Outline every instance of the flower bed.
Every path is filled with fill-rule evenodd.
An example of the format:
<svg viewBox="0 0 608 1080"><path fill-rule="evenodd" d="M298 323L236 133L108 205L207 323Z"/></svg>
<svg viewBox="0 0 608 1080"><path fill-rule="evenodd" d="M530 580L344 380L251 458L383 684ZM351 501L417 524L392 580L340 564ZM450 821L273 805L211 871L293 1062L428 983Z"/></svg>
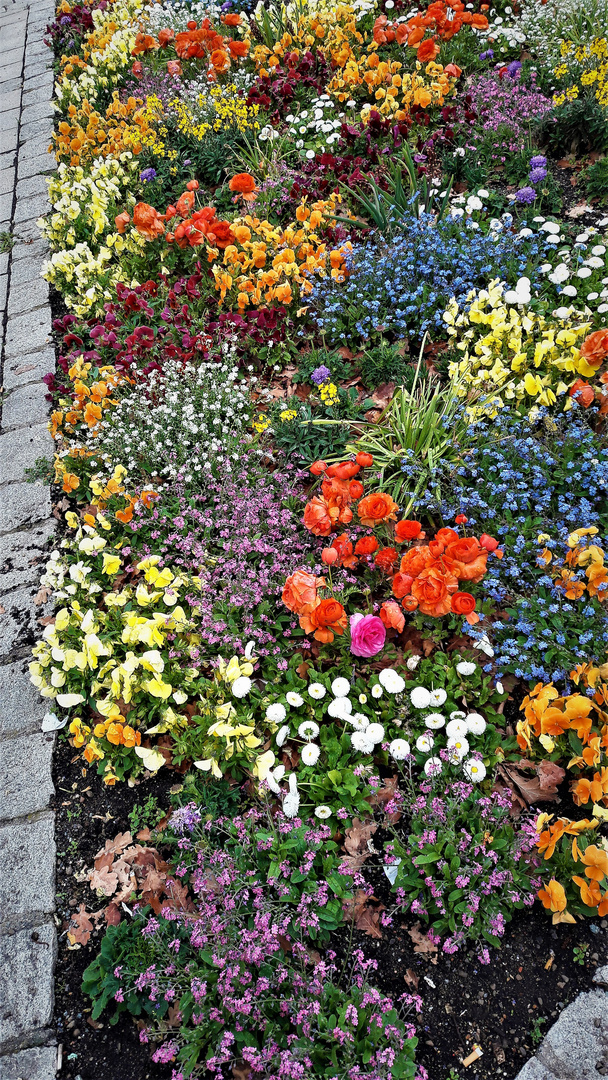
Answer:
<svg viewBox="0 0 608 1080"><path fill-rule="evenodd" d="M74 851L85 899L64 925L69 949L89 951L82 985L93 1024L132 1016L161 1076L434 1080L417 1031L433 1029L416 972L389 986L372 948L406 928L419 956L491 967L512 919L531 909L562 933L608 913L608 638L607 259L601 205L574 206L560 183L561 147L583 112L588 119L578 178L594 201L605 165L605 42L595 24L573 27L569 4L557 4L555 49L544 48L530 11L442 0L409 12L399 0L292 5L115 0L74 6L62 0L48 38L55 49L59 115L53 144L60 167L50 182L52 210L41 226L52 248L44 273L57 291L58 374L47 377L63 531L41 581L57 605L32 652L31 679L49 705L44 727L56 730L109 815L100 851ZM108 826L118 805L123 831Z"/></svg>

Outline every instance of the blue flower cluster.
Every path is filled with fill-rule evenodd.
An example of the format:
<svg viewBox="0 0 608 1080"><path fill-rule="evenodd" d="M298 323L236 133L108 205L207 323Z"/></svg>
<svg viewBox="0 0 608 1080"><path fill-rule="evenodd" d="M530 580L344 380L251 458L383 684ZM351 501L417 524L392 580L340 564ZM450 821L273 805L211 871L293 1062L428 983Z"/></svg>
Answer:
<svg viewBox="0 0 608 1080"><path fill-rule="evenodd" d="M502 560L490 558L482 593L494 601L498 617L492 624L492 640L496 652L495 663L500 674L510 671L524 679L564 680L573 665L593 658L604 660L608 644L608 615L606 604L589 598L569 602L536 560L541 546L560 551L570 531L596 525L600 534L593 540L608 551L608 451L576 409L553 420L543 410L535 423L504 413L492 421L480 423L469 432L476 445L464 454L462 463L451 469L445 468L434 486L416 499L417 510L438 514L450 525L457 514L466 514L470 530L494 534L505 551ZM408 458L402 467L415 492L417 471L415 460ZM467 628L467 632L480 638L488 628L488 619L482 619L478 632ZM537 542L540 532L552 537L544 545Z"/></svg>
<svg viewBox="0 0 608 1080"><path fill-rule="evenodd" d="M475 222L450 219L436 223L432 217L408 214L400 224L400 232L389 246L372 241L355 246L347 261L348 275L345 283L330 279L316 282L310 298L316 325L326 338L341 344L353 336L355 329L360 338L367 339L379 333L401 337L407 334L420 337L430 328L443 326L442 315L452 296L462 303L471 289L486 286L490 278L498 278L512 285L523 275L530 277L535 288L534 272L545 245L544 235L523 237L507 233L484 235Z"/></svg>

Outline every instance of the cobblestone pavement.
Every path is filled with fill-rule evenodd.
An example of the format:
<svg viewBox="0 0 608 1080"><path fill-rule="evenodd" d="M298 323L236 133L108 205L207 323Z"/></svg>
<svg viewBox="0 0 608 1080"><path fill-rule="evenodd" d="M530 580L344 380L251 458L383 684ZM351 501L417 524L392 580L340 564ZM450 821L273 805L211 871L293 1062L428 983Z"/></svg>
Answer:
<svg viewBox="0 0 608 1080"><path fill-rule="evenodd" d="M51 763L54 736L40 730L45 707L28 680L27 663L31 638L45 612L37 593L43 550L53 534L49 489L41 483L27 483L23 469L52 454L52 441L46 429L47 405L42 377L54 369L48 287L39 275L46 248L35 223L47 207L45 177L54 165L48 149L52 127L52 55L43 42L45 28L53 16L53 0L0 0L0 41L3 50L0 77L0 384L4 391L0 399L0 955L0 1080L50 1080L54 1077L57 1052L51 1027L53 1012L53 969L57 950L54 917L54 814L47 808L52 794Z"/></svg>

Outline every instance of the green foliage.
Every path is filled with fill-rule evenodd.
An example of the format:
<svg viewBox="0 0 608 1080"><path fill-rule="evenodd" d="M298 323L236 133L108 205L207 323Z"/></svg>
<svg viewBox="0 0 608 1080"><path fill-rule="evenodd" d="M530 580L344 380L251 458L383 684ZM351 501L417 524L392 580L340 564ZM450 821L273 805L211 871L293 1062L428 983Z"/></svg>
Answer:
<svg viewBox="0 0 608 1080"><path fill-rule="evenodd" d="M159 806L157 798L150 794L144 802L134 804L128 816L130 831L134 834L146 827L152 830L156 826L163 815L163 811Z"/></svg>
<svg viewBox="0 0 608 1080"><path fill-rule="evenodd" d="M338 388L338 401L332 406L308 404L294 397L274 405L272 412L273 443L289 457L298 462L307 465L315 460L343 453L349 438L353 421L360 419L364 408L358 403L356 388ZM319 423L326 422L332 426L319 427Z"/></svg>
<svg viewBox="0 0 608 1080"><path fill-rule="evenodd" d="M389 160L385 191L371 174L366 177L370 190L369 196L359 188L353 190L342 185L344 191L356 200L364 215L365 221L361 223L367 227L370 223L389 239L399 228L401 220L406 214L435 214L438 221L443 218L447 210L453 179L449 180L445 189L439 195L436 189L429 185L426 175L419 176L409 145L405 142L401 150L401 159ZM337 218L337 220L353 224L346 218Z"/></svg>
<svg viewBox="0 0 608 1080"><path fill-rule="evenodd" d="M559 157L572 153L578 156L594 151L604 151L608 149L608 111L594 97L584 96L555 108L542 122L540 132L542 140L552 156Z"/></svg>
<svg viewBox="0 0 608 1080"><path fill-rule="evenodd" d="M393 382L407 390L411 390L416 380L416 365L411 363L410 357L404 355L403 343L391 344L384 341L375 346L371 346L363 352L360 363L362 381L366 388L373 390L384 383Z"/></svg>
<svg viewBox="0 0 608 1080"><path fill-rule="evenodd" d="M332 380L336 383L348 380L353 375L353 365L351 361L343 358L339 352L322 347L311 349L307 352L300 353L297 358L298 368L292 379L295 384L302 383L310 383L312 372L322 366L329 368Z"/></svg>
<svg viewBox="0 0 608 1080"><path fill-rule="evenodd" d="M153 962L155 953L154 946L150 940L142 936L141 931L147 920L140 912L131 920L124 920L117 926L108 927L102 940L99 954L83 972L82 991L93 1000L92 1020L96 1020L112 1001L121 984L113 973L119 965L125 963L143 970ZM168 1007L167 1002L160 1002L158 1011L153 1003L142 997L130 996L123 1002L117 1002L109 1023L116 1023L121 1012L128 1011L134 1017L164 1015Z"/></svg>
<svg viewBox="0 0 608 1080"><path fill-rule="evenodd" d="M603 205L608 204L608 155L600 158L587 168L583 174L586 191L589 197Z"/></svg>
<svg viewBox="0 0 608 1080"><path fill-rule="evenodd" d="M44 457L38 457L35 462L34 465L24 469L24 475L27 481L32 483L41 480L47 484L51 482L54 476L54 472L53 463L48 459Z"/></svg>

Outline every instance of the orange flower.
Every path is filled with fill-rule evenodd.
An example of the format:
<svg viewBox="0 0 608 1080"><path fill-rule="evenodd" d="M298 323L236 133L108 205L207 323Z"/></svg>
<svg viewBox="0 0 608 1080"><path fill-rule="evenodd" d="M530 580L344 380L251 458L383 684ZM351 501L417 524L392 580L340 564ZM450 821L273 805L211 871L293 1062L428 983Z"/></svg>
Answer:
<svg viewBox="0 0 608 1080"><path fill-rule="evenodd" d="M545 908L554 912L560 912L565 910L567 902L564 887L554 879L547 883L546 889L540 889L537 895Z"/></svg>
<svg viewBox="0 0 608 1080"><path fill-rule="evenodd" d="M388 574L391 573L398 559L398 554L395 548L390 547L386 547L379 550L374 561L374 566Z"/></svg>
<svg viewBox="0 0 608 1080"><path fill-rule="evenodd" d="M434 562L433 561L428 545L421 546L410 548L402 557L400 565L400 572L415 577Z"/></svg>
<svg viewBox="0 0 608 1080"><path fill-rule="evenodd" d="M167 71L169 75L176 76L182 76L182 66L180 60L171 60L167 62Z"/></svg>
<svg viewBox="0 0 608 1080"><path fill-rule="evenodd" d="M111 723L108 728L106 733L106 737L111 744L120 746L123 741L123 725L118 723Z"/></svg>
<svg viewBox="0 0 608 1080"><path fill-rule="evenodd" d="M319 602L316 589L325 584L324 579L298 569L286 579L282 594L282 601L289 610L299 615L306 614L313 610Z"/></svg>
<svg viewBox="0 0 608 1080"><path fill-rule="evenodd" d="M120 510L116 512L116 518L120 521L125 524L129 523L132 519L134 510L132 505L128 505L124 510Z"/></svg>
<svg viewBox="0 0 608 1080"><path fill-rule="evenodd" d="M227 53L222 49L216 49L212 51L210 58L211 63L216 72L225 72L230 66L230 59Z"/></svg>
<svg viewBox="0 0 608 1080"><path fill-rule="evenodd" d="M356 461L362 468L369 467L373 466L373 457L370 453L364 452L359 452L356 456Z"/></svg>
<svg viewBox="0 0 608 1080"><path fill-rule="evenodd" d="M164 28L159 32L158 37L158 43L160 47L165 47L174 40L175 36L175 31L170 28Z"/></svg>
<svg viewBox="0 0 608 1080"><path fill-rule="evenodd" d="M465 615L467 621L471 626L479 621L479 616L475 613L476 599L469 593L458 591L451 596L451 608L454 613Z"/></svg>
<svg viewBox="0 0 608 1080"><path fill-rule="evenodd" d="M417 52L417 58L420 63L426 63L435 59L440 50L434 38L431 37L421 42L418 47Z"/></svg>
<svg viewBox="0 0 608 1080"><path fill-rule="evenodd" d="M232 39L228 41L228 46L230 54L233 58L242 58L246 57L249 51L249 42L245 40L234 40Z"/></svg>
<svg viewBox="0 0 608 1080"><path fill-rule="evenodd" d="M131 55L135 56L141 53L145 53L154 50L158 48L158 43L155 38L151 35L144 34L143 32L138 32L135 41L133 49L131 51Z"/></svg>
<svg viewBox="0 0 608 1080"><path fill-rule="evenodd" d="M133 223L138 232L148 240L152 241L165 232L165 224L162 217L155 208L144 202L138 202L135 206L133 212Z"/></svg>
<svg viewBox="0 0 608 1080"><path fill-rule="evenodd" d="M393 577L392 586L392 590L395 597L399 599L407 597L411 594L414 577L410 574L399 572ZM418 602L416 600L416 607Z"/></svg>
<svg viewBox="0 0 608 1080"><path fill-rule="evenodd" d="M247 201L252 201L255 197L255 193L257 189L254 178L249 173L238 173L230 181L228 186L230 190L240 195Z"/></svg>
<svg viewBox="0 0 608 1080"><path fill-rule="evenodd" d="M604 328L590 334L583 342L580 348L581 354L590 366L599 368L601 364L608 354L608 329Z"/></svg>
<svg viewBox="0 0 608 1080"><path fill-rule="evenodd" d="M314 632L314 638L323 643L331 643L336 635L340 635L345 632L347 624L346 612L341 604L332 597L321 601L311 613L300 617L300 626L308 633Z"/></svg>
<svg viewBox="0 0 608 1080"><path fill-rule="evenodd" d="M346 533L335 539L332 544L332 548L336 550L338 557L338 565L345 566L351 568L355 567L357 563L357 558L353 553L353 545Z"/></svg>
<svg viewBox="0 0 608 1080"><path fill-rule="evenodd" d="M240 25L241 21L241 17L239 13L229 13L221 16L221 22L225 25L231 27L235 27Z"/></svg>
<svg viewBox="0 0 608 1080"><path fill-rule="evenodd" d="M564 834L566 829L566 824L563 819L558 819L554 824L550 825L548 829L541 832L537 840L537 847L540 853L544 853L544 859L549 860L554 853L556 844Z"/></svg>
<svg viewBox="0 0 608 1080"><path fill-rule="evenodd" d="M395 540L399 543L404 543L417 538L424 536L422 529L421 523L415 520L403 519L395 525Z"/></svg>
<svg viewBox="0 0 608 1080"><path fill-rule="evenodd" d="M579 378L573 383L568 392L570 397L574 397L577 402L585 408L589 407L595 399L595 392L592 386L585 381Z"/></svg>
<svg viewBox="0 0 608 1080"><path fill-rule="evenodd" d="M412 594L417 601L421 613L435 617L439 617L448 613L451 609L451 594L457 590L458 586L457 578L450 573L445 573L438 567L430 566L414 579L411 589Z"/></svg>
<svg viewBox="0 0 608 1080"><path fill-rule="evenodd" d="M138 735L132 727L126 724L123 729L123 744L127 747L133 747L141 742L141 735L138 742Z"/></svg>
<svg viewBox="0 0 608 1080"><path fill-rule="evenodd" d="M80 482L80 478L74 474L69 473L65 473L63 479L63 491L69 494L72 491L76 490L79 486Z"/></svg>
<svg viewBox="0 0 608 1080"><path fill-rule="evenodd" d="M405 624L405 619L402 610L396 602L390 600L383 603L379 612L379 616L387 629L391 628L396 630L400 633L403 629Z"/></svg>
<svg viewBox="0 0 608 1080"><path fill-rule="evenodd" d="M454 572L460 580L478 582L482 579L486 571L487 565L488 552L483 548L475 537L464 537L448 542L445 553L446 558L450 560Z"/></svg>
<svg viewBox="0 0 608 1080"><path fill-rule="evenodd" d="M364 489L363 484L357 480L352 480L349 485L349 494L353 500L359 499L363 495Z"/></svg>
<svg viewBox="0 0 608 1080"><path fill-rule="evenodd" d="M95 427L102 417L102 411L100 406L90 401L88 401L84 411L83 418L89 427Z"/></svg>
<svg viewBox="0 0 608 1080"><path fill-rule="evenodd" d="M318 476L322 475L327 469L327 463L321 460L317 460L308 468L312 475Z"/></svg>
<svg viewBox="0 0 608 1080"><path fill-rule="evenodd" d="M195 200L194 192L190 190L187 190L182 193L175 206L177 214L184 218L188 217L194 206Z"/></svg>
<svg viewBox="0 0 608 1080"><path fill-rule="evenodd" d="M347 461L338 464L334 474L339 480L349 480L355 476L360 470L360 466L355 462L351 461Z"/></svg>
<svg viewBox="0 0 608 1080"><path fill-rule="evenodd" d="M119 234L124 234L125 231L130 221L130 216L127 211L124 211L115 217L115 227Z"/></svg>
<svg viewBox="0 0 608 1080"><path fill-rule="evenodd" d="M608 768L602 768L601 772L595 772L592 780L584 778L580 779L573 785L572 792L574 801L578 806L586 804L591 800L596 804L603 800L608 792Z"/></svg>
<svg viewBox="0 0 608 1080"><path fill-rule="evenodd" d="M580 860L586 867L585 876L598 882L608 875L608 854L605 850L594 845L589 845L586 849L580 856Z"/></svg>
<svg viewBox="0 0 608 1080"><path fill-rule="evenodd" d="M360 555L370 555L377 551L379 544L377 538L373 536L367 536L359 539L355 546L355 554Z"/></svg>
<svg viewBox="0 0 608 1080"><path fill-rule="evenodd" d="M435 540L442 543L447 546L450 542L456 541L460 539L456 531L448 527L444 527L436 533Z"/></svg>
<svg viewBox="0 0 608 1080"><path fill-rule="evenodd" d="M328 536L334 527L335 522L339 516L337 508L331 510L326 499L316 496L305 506L303 521L305 526L313 535L322 536Z"/></svg>
<svg viewBox="0 0 608 1080"><path fill-rule="evenodd" d="M388 494L382 493L374 493L363 498L358 505L358 512L362 525L368 527L372 527L381 522L395 519L398 506Z"/></svg>
<svg viewBox="0 0 608 1080"><path fill-rule="evenodd" d="M585 571L588 578L587 590L591 596L598 596L600 600L608 599L608 590L605 585L608 585L608 570L604 565L593 564Z"/></svg>

